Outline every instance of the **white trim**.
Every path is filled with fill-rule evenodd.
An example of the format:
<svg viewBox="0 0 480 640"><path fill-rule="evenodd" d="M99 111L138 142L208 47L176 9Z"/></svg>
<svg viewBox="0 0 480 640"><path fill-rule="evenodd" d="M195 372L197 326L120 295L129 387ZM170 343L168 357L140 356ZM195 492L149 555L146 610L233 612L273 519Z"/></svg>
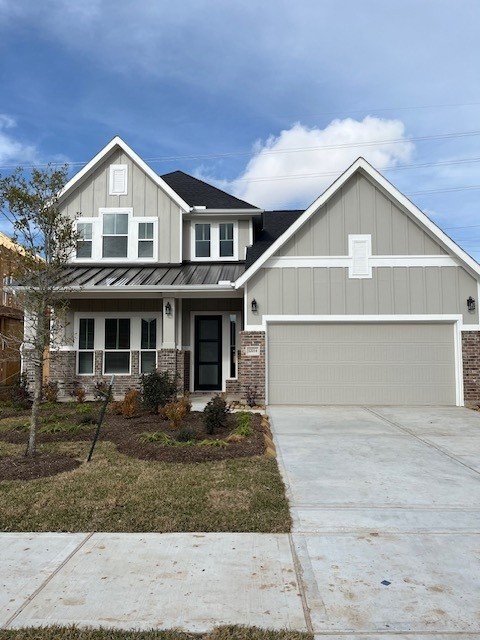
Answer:
<svg viewBox="0 0 480 640"><path fill-rule="evenodd" d="M369 263L371 267L402 267L459 266L459 261L449 256L423 255L403 255L405 256L374 255L369 258ZM295 257L282 256L280 257L272 257L264 263L264 268L300 268L311 267L334 268L338 267L349 268L351 265L351 257L343 256L313 256Z"/></svg>
<svg viewBox="0 0 480 640"><path fill-rule="evenodd" d="M196 357L195 344L195 316L222 316L222 353L221 364L222 368L221 375L222 386L221 390L224 392L226 389L226 380L231 379L229 375L230 371L230 342L229 319L230 315L236 314L238 324L238 311L190 311L190 349L191 353L190 364L190 391L195 392L195 361Z"/></svg>
<svg viewBox="0 0 480 640"><path fill-rule="evenodd" d="M206 220L193 219L190 223L190 260L196 262L227 262L238 261L238 221L234 220L227 220L223 219L218 220L204 219ZM196 247L195 228L195 224L201 224L210 225L210 256L206 257L201 257L197 256L195 251ZM219 225L224 224L233 224L233 256L223 257L220 256L220 234Z"/></svg>
<svg viewBox="0 0 480 640"><path fill-rule="evenodd" d="M109 168L109 195L113 196L128 195L128 164L111 164ZM123 189L116 191L114 190L115 180L115 172L120 172L124 175L122 176L123 182Z"/></svg>
<svg viewBox="0 0 480 640"><path fill-rule="evenodd" d="M140 169L144 171L151 180L160 188L185 212L190 211L191 207L159 176L117 135L100 151L95 155L93 159L89 162L67 183L60 193L60 199L63 200L74 187L78 186L78 183L91 173L116 147L120 148Z"/></svg>
<svg viewBox="0 0 480 640"><path fill-rule="evenodd" d="M316 315L291 315L285 316L277 315L263 316L264 324L260 326L246 327L246 331L264 331L266 355L265 368L265 382L266 404L268 404L268 323L321 323L325 324L338 323L425 323L452 324L454 333L455 390L456 406L464 406L463 370L462 347L462 336L461 338L463 315L451 315L429 314L403 315L370 315L358 316L338 315L334 316Z"/></svg>
<svg viewBox="0 0 480 640"><path fill-rule="evenodd" d="M472 274L478 278L480 274L480 265L452 240L415 205L402 194L363 158L358 158L341 176L331 184L278 239L267 249L261 257L242 274L235 284L238 289L261 268L267 260L273 256L323 205L349 180L352 175L358 171L362 172L382 188L403 207L408 211L415 220L468 268Z"/></svg>
<svg viewBox="0 0 480 640"><path fill-rule="evenodd" d="M351 279L359 279L372 278L372 266L370 262L372 251L372 239L370 234L348 234L348 243L350 263L348 271L348 277ZM362 255L357 258L355 254L355 245L360 245L362 249ZM357 264L359 260L365 263L362 265Z"/></svg>

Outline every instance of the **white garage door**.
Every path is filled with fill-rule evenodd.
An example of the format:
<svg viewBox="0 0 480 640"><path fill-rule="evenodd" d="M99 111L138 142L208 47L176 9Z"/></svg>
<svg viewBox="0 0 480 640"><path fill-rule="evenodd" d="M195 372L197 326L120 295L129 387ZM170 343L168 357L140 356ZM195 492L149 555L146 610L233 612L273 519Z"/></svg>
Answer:
<svg viewBox="0 0 480 640"><path fill-rule="evenodd" d="M426 404L456 405L455 337L453 324L424 323L331 323L319 324L297 323L268 324L268 403L273 404L389 404L393 405Z"/></svg>

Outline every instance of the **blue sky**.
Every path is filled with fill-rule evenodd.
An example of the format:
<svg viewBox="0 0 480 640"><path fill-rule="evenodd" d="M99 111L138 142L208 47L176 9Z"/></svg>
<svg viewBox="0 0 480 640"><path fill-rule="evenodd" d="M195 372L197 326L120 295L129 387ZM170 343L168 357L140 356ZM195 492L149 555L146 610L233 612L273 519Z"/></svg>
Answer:
<svg viewBox="0 0 480 640"><path fill-rule="evenodd" d="M6 174L17 164L69 161L76 171L115 135L119 135L161 174L178 168L212 181L261 207L305 207L360 154L367 158L420 207L476 258L480 258L480 134L480 83L479 0L298 0L294 3L281 0L185 0L175 3L158 0L83 0L79 3L63 0L0 0L0 173Z"/></svg>

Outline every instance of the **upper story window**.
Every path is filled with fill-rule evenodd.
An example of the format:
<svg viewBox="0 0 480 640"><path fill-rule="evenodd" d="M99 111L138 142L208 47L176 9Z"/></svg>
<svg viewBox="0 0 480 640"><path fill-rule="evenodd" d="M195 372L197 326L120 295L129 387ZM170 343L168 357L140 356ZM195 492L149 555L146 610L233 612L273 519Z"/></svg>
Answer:
<svg viewBox="0 0 480 640"><path fill-rule="evenodd" d="M120 213L103 213L103 239L102 258L120 258L128 256L128 214Z"/></svg>
<svg viewBox="0 0 480 640"><path fill-rule="evenodd" d="M92 258L92 223L88 222L77 222L77 232L78 236L76 248L76 254L78 258Z"/></svg>
<svg viewBox="0 0 480 640"><path fill-rule="evenodd" d="M192 238L192 259L203 260L232 260L237 259L238 250L237 223L233 222L212 222L205 223L193 223Z"/></svg>
<svg viewBox="0 0 480 640"><path fill-rule="evenodd" d="M77 261L89 260L96 261L104 260L111 261L132 261L136 260L147 261L153 261L157 259L158 251L158 219L154 217L137 217L133 215L133 209L125 207L100 208L98 217L80 217L76 224L78 237L75 257Z"/></svg>
<svg viewBox="0 0 480 640"><path fill-rule="evenodd" d="M146 223L141 221L138 225L138 258L153 258L154 242L154 224L151 222Z"/></svg>
<svg viewBox="0 0 480 640"><path fill-rule="evenodd" d="M115 165L110 165L109 178L109 195L127 195L128 165L124 164L117 164Z"/></svg>

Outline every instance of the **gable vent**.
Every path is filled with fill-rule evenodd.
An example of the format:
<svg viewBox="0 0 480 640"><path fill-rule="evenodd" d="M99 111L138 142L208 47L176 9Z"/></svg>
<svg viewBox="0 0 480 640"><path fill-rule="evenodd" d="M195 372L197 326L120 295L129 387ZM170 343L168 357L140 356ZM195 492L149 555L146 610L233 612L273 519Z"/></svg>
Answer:
<svg viewBox="0 0 480 640"><path fill-rule="evenodd" d="M109 191L109 195L127 195L127 175L128 165L111 165L110 168Z"/></svg>
<svg viewBox="0 0 480 640"><path fill-rule="evenodd" d="M370 262L371 252L371 235L364 234L366 235L349 235L349 256L351 260L351 265L349 268L349 278L372 278L372 270Z"/></svg>

